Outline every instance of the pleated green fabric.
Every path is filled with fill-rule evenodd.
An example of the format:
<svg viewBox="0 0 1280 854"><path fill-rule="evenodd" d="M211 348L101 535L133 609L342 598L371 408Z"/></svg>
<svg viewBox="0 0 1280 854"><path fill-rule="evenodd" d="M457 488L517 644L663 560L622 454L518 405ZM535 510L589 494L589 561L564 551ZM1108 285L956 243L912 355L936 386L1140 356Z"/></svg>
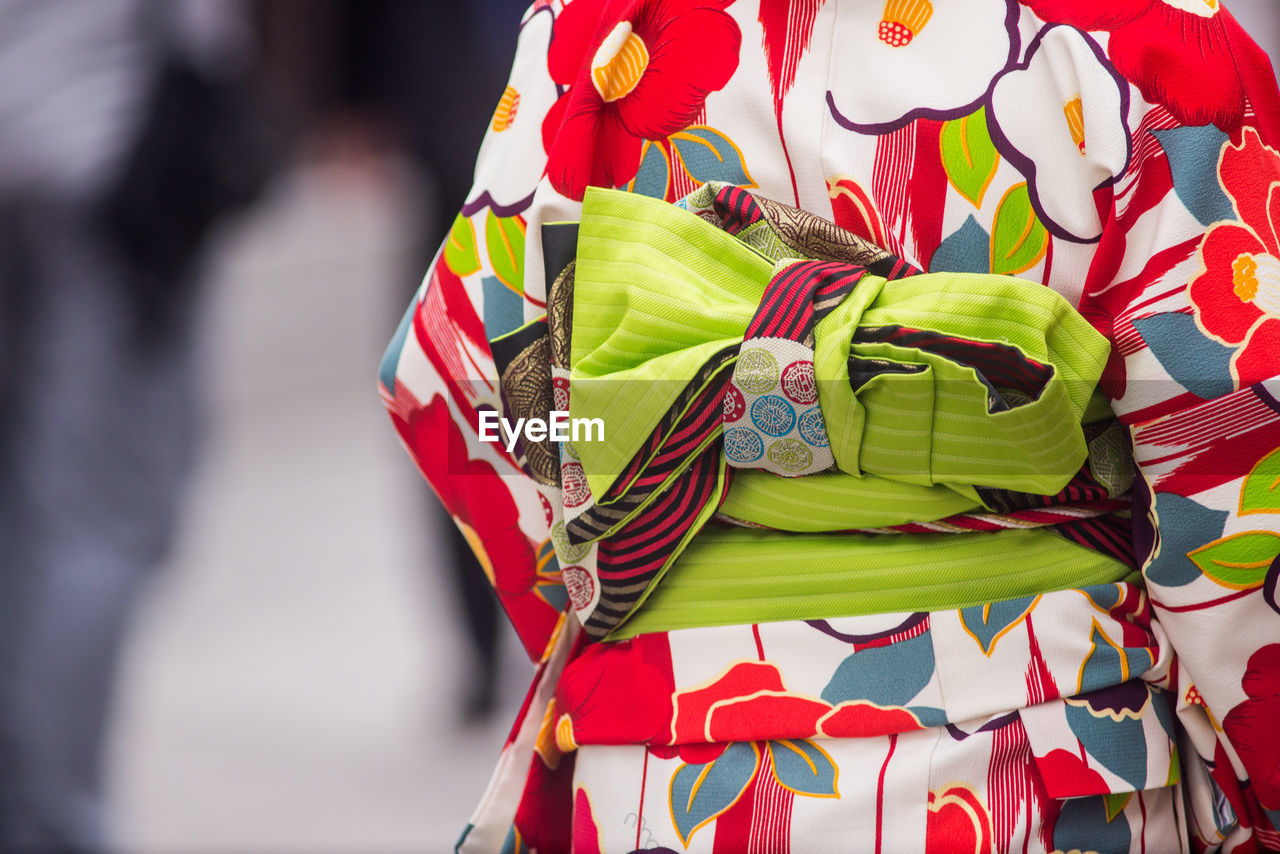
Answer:
<svg viewBox="0 0 1280 854"><path fill-rule="evenodd" d="M838 468L853 476L873 474L907 483L974 485L1052 495L1069 481L1088 455L1079 424L1109 354L1109 343L1055 291L1013 277L967 274L932 274L891 281L867 274L848 298L817 325L814 362L820 400ZM776 265L725 231L659 200L620 192L593 190L587 194L579 233L572 342L571 416L604 420L606 440L577 447L593 498L599 502L703 365L715 354L739 343ZM883 342L854 342L857 330L902 325L950 336L1013 346L1027 358L1048 365L1054 373L1039 398L1003 411L989 411L989 388L971 367L927 351ZM857 388L850 380L850 356L913 367L914 373L881 373Z"/></svg>
<svg viewBox="0 0 1280 854"><path fill-rule="evenodd" d="M1110 344L1055 291L1013 277L967 274L921 274L890 280L867 272L812 328L813 377L835 468L801 477L784 478L759 469L739 469L727 479L724 459L696 510L694 522L665 539L659 561L634 570L616 549L598 577L615 616L592 616L587 630L619 637L672 628L959 607L1126 577L1131 570L1123 561L1039 528L965 534L857 534L850 529L885 528L989 510L980 490L1053 497L1072 481L1089 455L1081 424L1109 355ZM694 440L671 434L700 389L721 388L766 291L797 259L767 256L735 235L665 202L632 194L590 189L579 225L572 297L570 417L603 421L604 441L575 443L572 453L586 475L596 527L580 541L604 541L623 531L639 544L655 518L645 511L676 494L689 465L720 442L719 423ZM684 456L649 471L669 442ZM746 528L710 522L716 511ZM767 301L770 310L799 311ZM659 427L669 433L654 445Z"/></svg>
<svg viewBox="0 0 1280 854"><path fill-rule="evenodd" d="M649 632L708 626L886 613L956 609L1075 587L1118 582L1135 573L1128 566L1108 556L1063 539L1046 529L1010 530L995 533L867 535L863 534L788 534L717 525L703 529L631 618L608 637L617 640Z"/></svg>

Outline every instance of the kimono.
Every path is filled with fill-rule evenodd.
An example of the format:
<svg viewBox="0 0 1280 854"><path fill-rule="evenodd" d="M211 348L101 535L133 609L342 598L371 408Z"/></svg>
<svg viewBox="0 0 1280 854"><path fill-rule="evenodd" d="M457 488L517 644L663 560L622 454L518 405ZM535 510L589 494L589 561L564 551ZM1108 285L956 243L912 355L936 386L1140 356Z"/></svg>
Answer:
<svg viewBox="0 0 1280 854"><path fill-rule="evenodd" d="M379 388L400 438L472 545L538 672L489 787L459 842L459 852L772 852L1251 851L1280 849L1280 97L1267 59L1217 0L537 0L525 15L511 78L479 154L473 190L387 350ZM1030 391L996 379L974 393L1000 416L967 434L981 465L947 473L945 395L934 394L922 471L893 468L919 438L886 416L927 368L942 377L941 351L964 352L967 382L1012 360L1046 379ZM614 416L608 442L492 441L494 414L551 410ZM707 266L758 279L759 309L689 295L717 285ZM843 371L847 411L863 419L858 447L829 407L824 363ZM807 320L785 341L770 293L805 276L786 303ZM610 372L651 380L598 394L588 382ZM989 473L1003 465L1042 483L1017 489ZM696 434L666 474L663 443ZM999 426L1026 415L1023 439L1000 444ZM1059 460L1019 467L1020 456L1062 446ZM656 528L626 538L645 511ZM662 391L664 376L703 383ZM736 431L745 412L765 432ZM1037 405L1067 414L1033 422ZM857 297L863 319L838 316Z"/></svg>

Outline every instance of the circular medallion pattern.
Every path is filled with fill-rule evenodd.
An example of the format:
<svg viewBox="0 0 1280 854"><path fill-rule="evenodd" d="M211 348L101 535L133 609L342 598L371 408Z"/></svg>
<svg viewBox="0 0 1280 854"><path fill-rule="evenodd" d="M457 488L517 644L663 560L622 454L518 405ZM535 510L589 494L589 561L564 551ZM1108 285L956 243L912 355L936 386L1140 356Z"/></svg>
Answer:
<svg viewBox="0 0 1280 854"><path fill-rule="evenodd" d="M798 430L802 438L810 444L819 447L827 447L831 443L825 427L825 422L819 407L814 407L801 414L799 419Z"/></svg>
<svg viewBox="0 0 1280 854"><path fill-rule="evenodd" d="M767 395L757 399L751 406L751 419L756 428L767 435L777 437L785 435L792 430L796 421L795 411L791 404L780 395Z"/></svg>
<svg viewBox="0 0 1280 854"><path fill-rule="evenodd" d="M763 441L755 431L745 428L733 428L726 431L724 435L725 456L732 462L743 464L754 462L762 457L764 453Z"/></svg>
<svg viewBox="0 0 1280 854"><path fill-rule="evenodd" d="M578 566L570 566L562 569L562 579L566 587L570 601L575 611L581 611L590 605L594 592L594 581L591 575L584 569Z"/></svg>
<svg viewBox="0 0 1280 854"><path fill-rule="evenodd" d="M554 408L559 411L568 411L570 398L569 393L569 380L564 377L557 377L553 379L553 396Z"/></svg>
<svg viewBox="0 0 1280 854"><path fill-rule="evenodd" d="M732 423L742 418L746 410L746 404L744 396L734 385L730 384L727 388L722 404L722 420L726 423Z"/></svg>
<svg viewBox="0 0 1280 854"><path fill-rule="evenodd" d="M577 462L570 462L562 465L561 470L561 481L565 506L572 508L581 506L587 502L591 496L584 470L581 464Z"/></svg>
<svg viewBox="0 0 1280 854"><path fill-rule="evenodd" d="M792 401L800 405L807 406L816 403L818 399L814 369L812 361L803 360L791 363L783 371L781 377L781 385L783 393Z"/></svg>
<svg viewBox="0 0 1280 854"><path fill-rule="evenodd" d="M763 394L774 389L778 382L779 372L776 358L765 349L757 348L743 348L736 363L732 382L747 392L753 394Z"/></svg>
<svg viewBox="0 0 1280 854"><path fill-rule="evenodd" d="M570 541L564 521L558 522L550 529L550 536L553 547L559 560L566 563L571 563L583 560L591 550L591 543L575 544Z"/></svg>
<svg viewBox="0 0 1280 854"><path fill-rule="evenodd" d="M768 449L768 460L787 472L802 472L811 466L813 461L813 453L805 443L793 438L787 438L774 441Z"/></svg>

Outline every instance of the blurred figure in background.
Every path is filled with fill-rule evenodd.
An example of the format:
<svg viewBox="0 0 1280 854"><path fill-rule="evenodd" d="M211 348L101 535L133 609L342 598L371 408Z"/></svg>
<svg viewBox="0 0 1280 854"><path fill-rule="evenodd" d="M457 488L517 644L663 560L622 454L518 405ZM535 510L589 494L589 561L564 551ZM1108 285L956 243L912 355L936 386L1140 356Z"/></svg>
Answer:
<svg viewBox="0 0 1280 854"><path fill-rule="evenodd" d="M0 424L0 852L92 852L106 849L99 760L109 709L117 646L141 583L167 550L193 445L191 322L200 248L215 220L255 196L269 170L269 135L249 117L245 92L230 81L248 66L243 11L236 3L187 0L0 0Z"/></svg>
<svg viewBox="0 0 1280 854"><path fill-rule="evenodd" d="M415 183L424 225L404 277L406 300L417 288L421 276L444 239L471 186L476 151L505 85L526 0L485 0L466 4L433 0L266 0L265 48L273 77L292 96L298 123L315 135L319 146L347 159L384 155L389 151L408 157L420 180ZM472 662L459 711L465 721L484 720L494 709L501 635L510 632L473 551L434 500L427 512L438 513L447 551L430 561L448 572L459 594L460 612Z"/></svg>

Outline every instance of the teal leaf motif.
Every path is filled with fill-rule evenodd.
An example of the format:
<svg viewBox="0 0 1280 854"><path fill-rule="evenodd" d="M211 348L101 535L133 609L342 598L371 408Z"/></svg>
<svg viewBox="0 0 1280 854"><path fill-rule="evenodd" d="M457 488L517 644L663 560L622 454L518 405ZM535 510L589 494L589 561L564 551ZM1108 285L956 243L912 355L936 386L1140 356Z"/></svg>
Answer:
<svg viewBox="0 0 1280 854"><path fill-rule="evenodd" d="M712 763L682 765L673 776L670 789L673 824L683 844L687 847L694 832L712 821L736 802L742 795L756 774L759 762L757 748L751 742L738 742L732 744Z"/></svg>
<svg viewBox="0 0 1280 854"><path fill-rule="evenodd" d="M519 849L522 847L519 842L515 826L513 824L509 829L503 844L500 854L520 854ZM469 824L465 830L462 837L456 845L455 850L459 850L474 826Z"/></svg>
<svg viewBox="0 0 1280 854"><path fill-rule="evenodd" d="M413 315L418 306L416 297L411 303L402 318L381 360L379 371L379 379L383 387L390 393L394 393L395 385L395 380L400 358L410 330L412 326Z"/></svg>
<svg viewBox="0 0 1280 854"><path fill-rule="evenodd" d="M1233 350L1208 338L1200 331L1191 315L1173 312L1136 319L1132 323L1153 354L1173 379L1192 393L1206 400L1212 400L1235 391L1229 365Z"/></svg>
<svg viewBox="0 0 1280 854"><path fill-rule="evenodd" d="M728 138L711 128L703 126L694 126L673 134L670 139L690 176L698 182L721 181L740 186L755 186L746 169L739 151Z"/></svg>
<svg viewBox="0 0 1280 854"><path fill-rule="evenodd" d="M1127 854L1131 848L1131 833L1128 820L1119 819L1108 822L1108 811L1105 796L1093 796L1068 799L1062 802L1062 808L1053 827L1053 846L1055 850L1067 851L1071 850L1095 852L1099 854Z"/></svg>
<svg viewBox="0 0 1280 854"><path fill-rule="evenodd" d="M1068 726L1092 758L1138 790L1145 788L1147 773L1147 749L1143 722L1140 718L1124 717L1118 720L1104 714L1094 714L1087 705L1068 703L1065 710Z"/></svg>
<svg viewBox="0 0 1280 854"><path fill-rule="evenodd" d="M1169 162L1175 193L1201 225L1208 226L1218 221L1235 219L1234 208L1218 182L1218 162L1221 149L1229 137L1213 125L1196 127L1180 127L1152 132L1164 150Z"/></svg>
<svg viewBox="0 0 1280 854"><path fill-rule="evenodd" d="M978 642L984 654L990 656L999 638L1026 617L1037 597L1022 597L1014 599L966 608L960 610L961 621L965 628Z"/></svg>
<svg viewBox="0 0 1280 854"><path fill-rule="evenodd" d="M564 584L559 582L551 583L541 582L534 586L536 590L551 607L558 611L563 610L568 603L568 592ZM542 573L552 576L560 572L560 566L550 539L548 539L538 551L537 559Z"/></svg>
<svg viewBox="0 0 1280 854"><path fill-rule="evenodd" d="M486 336L491 341L517 329L524 324L522 297L502 283L497 277L487 276L482 279L483 305L483 319Z"/></svg>
<svg viewBox="0 0 1280 854"><path fill-rule="evenodd" d="M1138 676L1147 671L1154 663L1150 649L1143 647L1122 647L1116 645L1102 633L1095 622L1091 635L1092 648L1082 667L1078 693L1093 691L1116 685Z"/></svg>
<svg viewBox="0 0 1280 854"><path fill-rule="evenodd" d="M883 706L907 706L929 682L934 672L935 664L932 636L928 631L919 636L880 647L859 650L846 658L837 668L830 681L821 694L821 699L833 705L852 700L864 700Z"/></svg>
<svg viewBox="0 0 1280 854"><path fill-rule="evenodd" d="M1145 572L1147 580L1168 587L1178 587L1190 584L1203 575L1199 567L1187 554L1222 537L1229 512L1209 509L1190 499L1172 493L1159 493L1156 497L1156 509L1159 521L1159 536L1158 553Z"/></svg>
<svg viewBox="0 0 1280 854"><path fill-rule="evenodd" d="M641 195L662 199L666 197L669 182L670 170L666 156L658 144L647 141L644 145L642 159L637 174L630 187L631 191Z"/></svg>
<svg viewBox="0 0 1280 854"><path fill-rule="evenodd" d="M810 741L789 739L768 742L774 770L779 783L796 794L820 797L837 797L837 768L829 756Z"/></svg>
<svg viewBox="0 0 1280 854"><path fill-rule="evenodd" d="M930 260L929 268L930 272L953 272L986 274L990 272L991 237L971 214L959 229L943 240Z"/></svg>
<svg viewBox="0 0 1280 854"><path fill-rule="evenodd" d="M1118 584L1102 584L1081 588L1081 592L1085 594L1095 606L1104 612L1108 612L1113 608L1120 604L1122 589Z"/></svg>

